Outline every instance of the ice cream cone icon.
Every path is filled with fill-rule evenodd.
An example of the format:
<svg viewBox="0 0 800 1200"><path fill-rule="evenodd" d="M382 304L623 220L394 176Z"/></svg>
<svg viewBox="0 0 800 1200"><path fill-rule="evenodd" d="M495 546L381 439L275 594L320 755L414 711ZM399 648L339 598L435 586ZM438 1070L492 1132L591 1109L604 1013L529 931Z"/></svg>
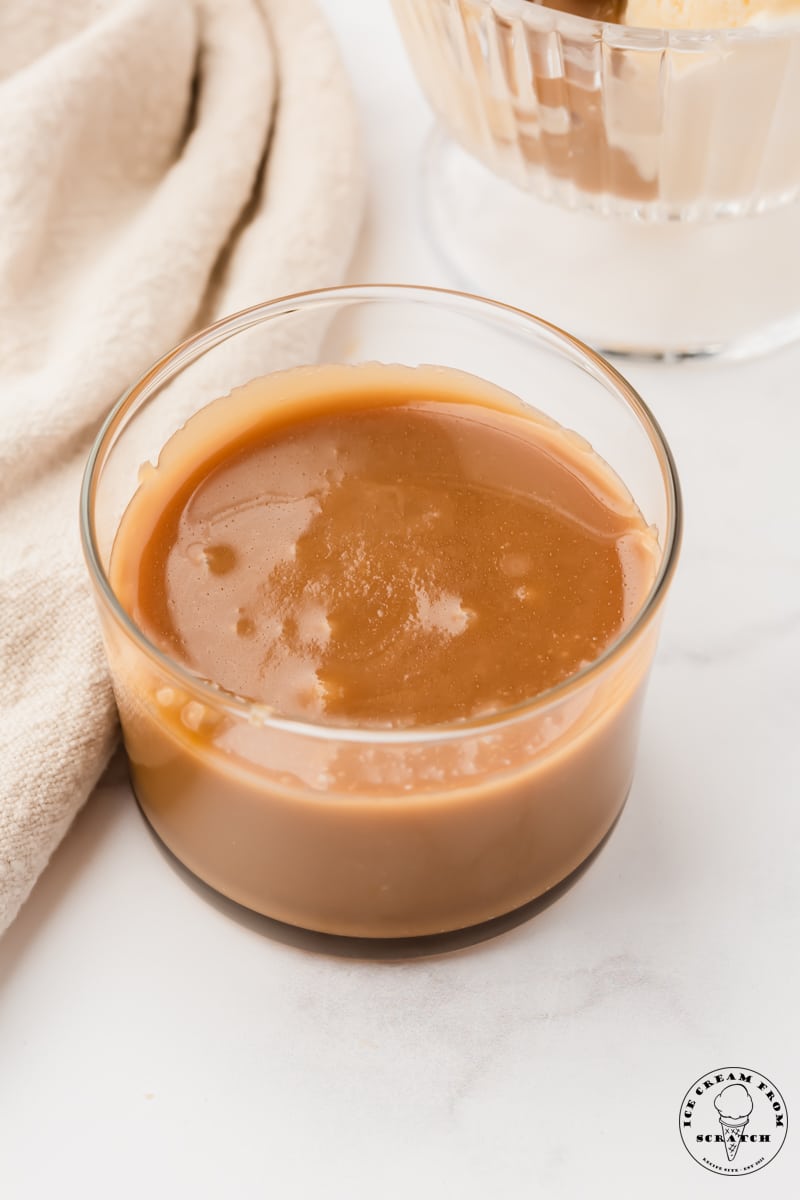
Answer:
<svg viewBox="0 0 800 1200"><path fill-rule="evenodd" d="M738 1150L741 1139L745 1129L749 1122L749 1118L744 1118L738 1121L729 1120L721 1116L719 1120L723 1132L725 1148L729 1162L734 1159Z"/></svg>
<svg viewBox="0 0 800 1200"><path fill-rule="evenodd" d="M714 1103L718 1112L728 1161L733 1161L739 1148L753 1108L753 1099L743 1084L731 1084L723 1089L715 1098Z"/></svg>

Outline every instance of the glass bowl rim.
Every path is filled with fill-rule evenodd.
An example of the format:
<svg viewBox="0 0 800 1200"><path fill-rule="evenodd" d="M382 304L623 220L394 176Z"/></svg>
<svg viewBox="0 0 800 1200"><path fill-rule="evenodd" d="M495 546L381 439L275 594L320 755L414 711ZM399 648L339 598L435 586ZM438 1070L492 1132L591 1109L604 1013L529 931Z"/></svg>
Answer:
<svg viewBox="0 0 800 1200"><path fill-rule="evenodd" d="M674 575L682 536L683 506L675 461L659 423L636 390L607 360L572 335L539 317L505 303L457 290L408 284L350 284L289 294L239 310L198 331L164 354L123 393L104 421L94 441L85 466L80 493L80 531L83 554L96 595L130 642L163 673L210 707L262 727L320 739L369 744L402 744L454 740L488 734L549 708L605 670L624 653L657 613ZM402 727L358 726L278 716L266 705L236 694L198 674L157 647L124 610L111 585L96 542L93 510L95 490L114 434L138 399L146 400L163 383L217 345L258 324L300 310L342 303L384 302L435 303L464 312L492 314L503 325L514 322L527 326L543 343L580 368L627 405L647 435L659 465L666 496L667 518L662 556L654 582L635 618L606 648L601 655L563 681L528 699L488 715L434 725Z"/></svg>
<svg viewBox="0 0 800 1200"><path fill-rule="evenodd" d="M557 29L574 30L592 38L601 38L613 49L650 50L668 49L694 51L708 50L718 43L752 43L800 36L800 22L789 18L784 22L776 21L774 25L756 26L691 28L627 26L616 22L604 21L561 10L550 8L544 3L535 3L530 0L469 0L470 7L483 9L499 17L518 17L525 26L540 32L551 32ZM399 5L405 5L409 0L392 0Z"/></svg>

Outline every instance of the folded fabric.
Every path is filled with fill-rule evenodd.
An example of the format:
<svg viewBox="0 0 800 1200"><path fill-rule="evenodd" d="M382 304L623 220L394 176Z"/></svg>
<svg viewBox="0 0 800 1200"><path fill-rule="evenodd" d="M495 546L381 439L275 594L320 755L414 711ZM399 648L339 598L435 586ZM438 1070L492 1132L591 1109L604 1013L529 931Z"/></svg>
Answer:
<svg viewBox="0 0 800 1200"><path fill-rule="evenodd" d="M262 299L340 281L354 245L362 208L363 176L354 106L334 44L312 0L4 0L0 8L0 671L0 932L10 923L107 762L116 740L114 708L78 536L77 511L81 473L92 437L115 399L153 360L197 326Z"/></svg>

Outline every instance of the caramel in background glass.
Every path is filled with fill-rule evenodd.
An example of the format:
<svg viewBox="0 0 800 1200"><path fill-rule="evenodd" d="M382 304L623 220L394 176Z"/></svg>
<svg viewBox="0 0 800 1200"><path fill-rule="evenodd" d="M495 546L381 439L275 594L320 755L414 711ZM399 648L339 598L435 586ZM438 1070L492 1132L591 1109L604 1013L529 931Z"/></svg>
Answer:
<svg viewBox="0 0 800 1200"><path fill-rule="evenodd" d="M641 29L607 21L619 6L587 3L573 5L563 0L556 6L524 0L391 0L412 66L435 114L448 134L498 176L563 207L651 222L702 221L763 213L797 201L800 196L800 25L797 21L732 29ZM606 19L589 19L599 11Z"/></svg>

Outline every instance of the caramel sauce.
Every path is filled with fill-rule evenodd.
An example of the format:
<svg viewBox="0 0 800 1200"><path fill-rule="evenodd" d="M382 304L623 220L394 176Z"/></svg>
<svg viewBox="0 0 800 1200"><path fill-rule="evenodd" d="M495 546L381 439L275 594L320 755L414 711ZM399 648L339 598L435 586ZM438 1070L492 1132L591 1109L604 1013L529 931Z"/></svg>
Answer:
<svg viewBox="0 0 800 1200"><path fill-rule="evenodd" d="M232 423L226 437L207 444L193 421L175 435L158 468L148 474L121 524L113 560L128 612L152 640L203 677L287 717L389 727L438 724L500 711L547 691L599 656L639 606L653 579L653 539L624 488L582 442L554 424L513 406L459 401L458 378L441 371L327 367L301 376L307 388L287 406L265 406L243 430Z"/></svg>

